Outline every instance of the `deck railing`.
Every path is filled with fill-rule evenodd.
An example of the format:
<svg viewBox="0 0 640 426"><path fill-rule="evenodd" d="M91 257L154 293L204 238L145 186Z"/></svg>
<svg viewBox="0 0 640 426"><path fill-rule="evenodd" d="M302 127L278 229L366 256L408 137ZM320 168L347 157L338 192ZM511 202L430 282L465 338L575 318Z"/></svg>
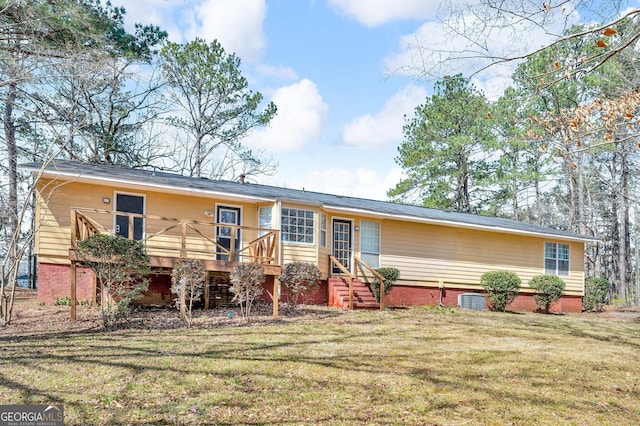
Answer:
<svg viewBox="0 0 640 426"><path fill-rule="evenodd" d="M120 231L130 239L134 238L137 225L145 229L140 240L145 246L148 256L190 258L231 262L255 262L267 265L279 265L278 257L279 231L266 228L259 228L219 223L106 210L81 208L76 208L71 210L71 248L76 249L77 242L99 233L116 234L116 217L126 218L128 228L126 233ZM143 222L136 222L136 218Z"/></svg>

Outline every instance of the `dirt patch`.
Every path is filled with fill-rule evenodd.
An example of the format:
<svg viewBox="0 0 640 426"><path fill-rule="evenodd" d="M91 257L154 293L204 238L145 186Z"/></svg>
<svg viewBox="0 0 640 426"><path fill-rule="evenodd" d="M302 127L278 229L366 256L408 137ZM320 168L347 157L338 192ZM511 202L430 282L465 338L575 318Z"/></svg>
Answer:
<svg viewBox="0 0 640 426"><path fill-rule="evenodd" d="M47 333L67 333L102 329L100 309L87 306L77 306L76 322L70 322L70 306L44 305L36 300L36 291L23 289L17 292L10 326L0 328L0 336L20 336ZM313 305L297 305L293 307L283 303L280 307L278 320L273 318L272 306L268 304L259 304L253 308L251 325L270 324L276 322L287 322L302 318L320 318L340 315L343 310ZM128 321L122 324L121 328L132 329L138 328L155 329L169 329L186 328L186 324L180 320L177 309L166 307L135 307ZM238 308L194 309L192 328L209 328L227 326L243 326L247 325Z"/></svg>
<svg viewBox="0 0 640 426"><path fill-rule="evenodd" d="M624 307L614 306L608 305L610 306L605 306L603 312L596 313L599 317L617 319L628 321L636 322L640 322L640 307Z"/></svg>

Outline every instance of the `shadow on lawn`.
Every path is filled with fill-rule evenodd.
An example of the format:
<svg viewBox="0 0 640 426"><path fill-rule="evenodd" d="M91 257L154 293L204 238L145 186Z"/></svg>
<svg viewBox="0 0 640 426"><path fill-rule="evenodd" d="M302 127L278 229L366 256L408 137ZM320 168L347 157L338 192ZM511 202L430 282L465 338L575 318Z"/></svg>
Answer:
<svg viewBox="0 0 640 426"><path fill-rule="evenodd" d="M266 320L255 327L180 327L157 329L134 325L116 330L90 329L1 337L4 349L0 365L0 387L19 390L25 402L59 401L72 407L86 419L91 416L81 402L74 402L66 392L50 392L46 387L20 382L7 372L14 368L30 369L34 366L63 365L71 372L89 367L104 370L125 369L131 378L150 373L177 375L189 386L188 378L194 375L216 378L231 383L237 392L249 394L255 390L251 380L269 381L273 379L270 368L253 368L255 362L277 370L279 365L292 365L287 371L296 371L295 364L316 366L331 372L331 376L289 376L282 379L293 388L306 381L313 383L310 389L328 389L352 386L353 374L362 374L374 378L401 376L415 383L417 389L438 389L446 394L466 395L463 404L481 407L488 398L505 401L507 405L527 401L543 407L561 406L584 410L594 409L593 402L578 400L558 384L561 374L546 374L544 369L522 362L523 350L476 349L456 351L457 335L448 334L438 337L428 333L428 323L420 324L420 319L405 329L388 324L384 327L371 327L382 317L374 313L353 313L309 307L307 315L322 320L309 326L325 328L311 335L296 322L288 330L285 320ZM579 322L553 321L548 317L508 315L514 325L535 322L534 333L563 333L600 342L605 341L640 349L639 343L620 338L605 338L610 330L604 324L594 332L582 330ZM342 412L338 418L310 413L311 418L258 422L254 424L321 423L367 423L367 415ZM494 315L466 315L459 326L481 327L493 337L511 337L503 331L492 331ZM544 392L532 394L530 389L513 387L496 388L494 381L512 380L516 383L524 378L535 382ZM386 391L378 381L373 381L362 390L364 397ZM456 401L434 401L434 410L455 410ZM504 365L511 368L500 373L506 377L486 377L493 365ZM229 394L221 403L240 409L240 402ZM581 383L590 394L596 395L600 389L588 383ZM156 420L153 424L173 424L177 422ZM321 322L327 319L340 317L341 322ZM486 324L473 325L474 319L486 321ZM432 347L447 347L449 350L433 351ZM234 363L243 367L218 368ZM431 320L431 325L438 326L438 317ZM238 424L217 420L216 424ZM428 340L429 345L423 346L421 339ZM127 419L126 424L137 424Z"/></svg>

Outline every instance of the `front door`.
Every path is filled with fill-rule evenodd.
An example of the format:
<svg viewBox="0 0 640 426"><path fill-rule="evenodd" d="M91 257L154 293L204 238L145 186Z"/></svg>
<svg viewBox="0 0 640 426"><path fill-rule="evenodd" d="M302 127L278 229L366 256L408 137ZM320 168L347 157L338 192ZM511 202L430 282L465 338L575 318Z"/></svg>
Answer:
<svg viewBox="0 0 640 426"><path fill-rule="evenodd" d="M350 220L338 219L333 219L333 245L332 249L333 255L347 270L351 271L352 239L352 223ZM341 273L342 271L334 265L332 271L334 273Z"/></svg>
<svg viewBox="0 0 640 426"><path fill-rule="evenodd" d="M231 252L232 243L233 241L234 252L237 252L240 246L240 229L236 227L216 226L216 240L218 244ZM217 224L222 224L241 225L241 210L239 207L217 206L216 211ZM225 254L219 254L216 259L223 260L229 260L229 256Z"/></svg>
<svg viewBox="0 0 640 426"><path fill-rule="evenodd" d="M115 210L117 211L131 213L144 214L144 197L135 195L125 194L116 194L115 199ZM130 238L130 216L116 215L115 220L115 234L126 238ZM140 241L143 237L144 221L142 217L132 217L133 240Z"/></svg>

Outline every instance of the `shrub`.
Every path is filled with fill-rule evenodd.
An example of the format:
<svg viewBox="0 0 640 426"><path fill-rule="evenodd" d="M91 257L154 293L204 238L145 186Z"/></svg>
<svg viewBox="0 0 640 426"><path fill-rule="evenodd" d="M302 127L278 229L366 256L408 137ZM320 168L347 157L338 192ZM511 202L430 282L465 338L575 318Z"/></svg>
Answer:
<svg viewBox="0 0 640 426"><path fill-rule="evenodd" d="M393 284L399 277L400 272L397 268L393 267L383 267L375 269L379 274L385 278L384 289L384 294L387 295L392 290ZM373 294L378 302L380 302L380 280L376 277L370 284L371 289Z"/></svg>
<svg viewBox="0 0 640 426"><path fill-rule="evenodd" d="M560 277L553 275L540 275L538 276L534 276L529 282L529 286L536 291L534 298L539 309L547 313L548 313L551 305L560 298L565 288L565 282Z"/></svg>
<svg viewBox="0 0 640 426"><path fill-rule="evenodd" d="M317 266L314 264L306 262L294 262L286 264L280 277L280 281L286 289L292 300L297 303L301 295L303 295L317 292L318 288L318 283L320 279L320 272Z"/></svg>
<svg viewBox="0 0 640 426"><path fill-rule="evenodd" d="M604 304L605 304L610 285L608 280L606 278L593 277L585 279L585 294L583 297L583 311L601 311Z"/></svg>
<svg viewBox="0 0 640 426"><path fill-rule="evenodd" d="M180 318L187 322L188 327L191 327L192 321L192 312L193 302L199 300L204 293L205 284L207 272L202 261L194 259L179 259L173 269L171 276L172 283L171 290L173 293L178 295L177 306L181 313L181 317L184 312L184 318Z"/></svg>
<svg viewBox="0 0 640 426"><path fill-rule="evenodd" d="M70 297L66 296L64 297L55 299L55 305L58 306L69 306L71 305L71 301Z"/></svg>
<svg viewBox="0 0 640 426"><path fill-rule="evenodd" d="M246 322L250 321L252 305L255 301L263 292L262 283L264 283L266 278L263 265L256 263L242 263L235 266L230 275L231 286L230 290L234 295L233 301L239 304L242 316Z"/></svg>
<svg viewBox="0 0 640 426"><path fill-rule="evenodd" d="M93 271L100 286L100 301L103 323L104 327L116 326L119 321L128 318L131 302L140 296L149 286L146 277L149 273L149 260L141 243L118 236L103 234L97 234L79 242L75 252L78 258Z"/></svg>
<svg viewBox="0 0 640 426"><path fill-rule="evenodd" d="M481 284L487 294L492 310L501 312L505 311L507 305L511 303L518 296L521 285L521 281L516 273L507 271L488 271L481 276Z"/></svg>

